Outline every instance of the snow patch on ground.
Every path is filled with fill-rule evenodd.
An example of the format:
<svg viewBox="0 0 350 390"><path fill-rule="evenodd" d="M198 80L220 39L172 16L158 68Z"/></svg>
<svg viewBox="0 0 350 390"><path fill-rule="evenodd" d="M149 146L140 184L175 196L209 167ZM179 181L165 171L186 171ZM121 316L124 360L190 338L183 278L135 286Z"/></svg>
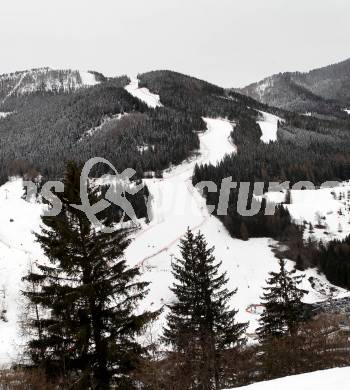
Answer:
<svg viewBox="0 0 350 390"><path fill-rule="evenodd" d="M99 83L96 79L96 77L93 73L86 71L79 71L80 76L82 81L82 84L85 86L93 86Z"/></svg>
<svg viewBox="0 0 350 390"><path fill-rule="evenodd" d="M258 123L261 129L262 133L261 141L265 143L273 142L277 141L278 120L279 121L283 120L282 119L272 114L261 111L258 112L262 115L263 119L258 121L257 123Z"/></svg>
<svg viewBox="0 0 350 390"><path fill-rule="evenodd" d="M6 118L8 116L12 114L12 112L0 112L0 120L2 118Z"/></svg>
<svg viewBox="0 0 350 390"><path fill-rule="evenodd" d="M139 88L139 80L136 78L131 78L131 82L125 88L130 94L147 104L150 108L162 107L162 104L161 104L159 95L151 93L147 88Z"/></svg>
<svg viewBox="0 0 350 390"><path fill-rule="evenodd" d="M29 203L22 199L23 191L23 183L21 179L13 179L0 188L0 299L0 307L2 307L7 311L5 314L6 322L0 320L0 365L6 364L16 359L21 349L22 341L19 322L20 318L23 313L22 300L20 290L24 288L21 279L29 270L30 263L42 257L41 247L35 241L34 231L38 232L40 228L40 216L42 212L42 206L36 203Z"/></svg>
<svg viewBox="0 0 350 390"><path fill-rule="evenodd" d="M350 109L344 109L345 112L350 115Z"/></svg>
<svg viewBox="0 0 350 390"><path fill-rule="evenodd" d="M305 238L311 237L317 240L321 240L325 242L335 238L339 239L343 239L350 234L350 182L343 182L338 187L332 188L327 188L312 190L291 190L291 204L286 205L293 219L299 224L303 224L304 221L313 225L313 232L310 233L308 227L305 231ZM265 194L265 198L274 203L284 203L286 195L285 192L270 192Z"/></svg>
<svg viewBox="0 0 350 390"><path fill-rule="evenodd" d="M138 144L137 149L141 154L145 152L146 152L151 149L152 150L154 150L155 146L154 145L150 145L144 144L143 145L139 145Z"/></svg>
<svg viewBox="0 0 350 390"><path fill-rule="evenodd" d="M278 390L282 389L287 390L293 390L297 389L304 390L313 390L311 389L324 390L336 389L339 390L347 390L349 386L350 370L349 366L344 368L338 368L297 375L281 378L274 380L256 383L248 386L240 387L241 389L248 390Z"/></svg>

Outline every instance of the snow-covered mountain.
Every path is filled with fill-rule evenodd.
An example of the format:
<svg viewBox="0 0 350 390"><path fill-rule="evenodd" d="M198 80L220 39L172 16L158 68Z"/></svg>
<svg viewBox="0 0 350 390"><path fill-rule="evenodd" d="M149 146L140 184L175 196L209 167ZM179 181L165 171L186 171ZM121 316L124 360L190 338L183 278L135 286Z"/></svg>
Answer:
<svg viewBox="0 0 350 390"><path fill-rule="evenodd" d="M20 175L46 174L47 178L60 177L65 160L72 157L83 160L97 156L109 159L120 170L128 166L134 167L151 194L151 211L149 224L140 219L140 226L125 254L129 265L142 267L144 279L151 282L149 294L142 304L146 308L159 308L173 299L170 289L173 279L171 272L171 260L179 254L178 245L188 226L195 232L202 230L210 246L215 246L214 254L222 263L221 270L227 272L230 290L239 287L230 304L239 310L238 321L249 321L248 335L253 339L260 315L260 298L268 273L279 268L275 253L280 246L277 240L256 234L246 240L237 239L224 225L223 221L210 214L204 198L194 186L192 180L196 164L208 166L212 172L224 162L234 161L230 169L234 171L235 157L244 155L247 150L255 152L246 156L242 166L242 181L249 165L257 166L257 177L280 179L288 174L316 179L320 170L324 177L349 178L346 171L349 137L343 122L326 123L264 105L250 98L191 77L168 71L151 72L132 79L125 77L106 80L95 72L55 71L45 68L0 77L0 92L4 103L12 97L26 96L26 103L15 105L11 116L8 111L0 113L1 150L0 161ZM0 320L0 364L15 361L25 340L21 334L20 321L23 311L21 278L35 262L46 262L33 234L40 230L40 217L44 206L34 201L26 202L23 197L22 177L13 177L4 184L9 172L3 169L0 191L0 306L5 320ZM291 204L285 205L295 222L315 224L315 230L305 231L305 239L312 235L316 239L344 238L349 232L349 183L344 182L334 191L329 189L313 191L297 190L291 192ZM306 276L302 287L310 292L305 298L306 304L327 300L330 295L340 298L350 295L347 290L332 285L319 269L309 268L303 272ZM266 193L265 198L281 203L285 202L286 192ZM311 145L322 146L318 151L322 160L315 160L316 150L310 152L305 142L309 139ZM161 334L165 310L156 325L156 333ZM307 169L297 161L295 156L306 158ZM30 94L36 91L52 91L58 94L34 94ZM283 159L275 157L274 153L282 150ZM286 266L290 269L296 265L293 261L288 261ZM321 227L318 219L328 224L328 229ZM323 159L327 164L325 172L320 167ZM330 172L328 165L336 168ZM327 125L332 126L329 135ZM99 83L97 88L88 88Z"/></svg>
<svg viewBox="0 0 350 390"><path fill-rule="evenodd" d="M339 113L341 107L346 108L350 103L350 59L342 62L317 69L311 71L306 73L296 72L289 72L277 74L237 90L239 92L247 95L263 103L273 106L302 113L311 112L326 114L333 112Z"/></svg>
<svg viewBox="0 0 350 390"><path fill-rule="evenodd" d="M2 103L11 96L16 96L28 94L38 91L67 92L73 91L83 87L95 85L104 77L96 72L75 70L56 70L48 68L39 68L30 70L0 75L0 103Z"/></svg>
<svg viewBox="0 0 350 390"><path fill-rule="evenodd" d="M279 245L276 241L266 238L257 238L244 241L232 238L220 221L209 213L204 199L192 184L191 177L196 164L219 163L226 154L236 153L236 146L230 142L230 135L236 123L221 119L205 118L206 131L200 135L200 147L197 154L187 161L164 172L163 178L143 179L152 194L152 216L149 224L142 223L141 228L134 234L132 242L125 254L129 266L140 266L143 272L142 278L150 283L150 292L141 305L146 309L157 309L172 301L173 296L169 288L172 284L171 262L174 257L179 256L179 242L189 226L195 233L200 230L206 237L210 246L215 246L215 257L222 262L221 270L226 271L229 278L229 288L234 289L238 286L238 291L231 301L231 305L239 310L238 320L250 323L247 335L253 338L260 314L259 305L263 287L270 271L277 271L278 263L273 251ZM0 363L5 364L16 360L25 341L21 333L20 320L25 311L21 294L23 287L21 277L25 275L29 268L37 263L44 263L45 259L33 233L40 231L40 217L45 207L35 202L26 202L23 198L22 178L13 178L0 188L0 284L3 291L0 305L5 311L5 321L0 321ZM302 286L309 292L304 302L311 303L327 300L331 291L334 297L340 298L349 295L345 290L337 288L327 281L325 277L314 269L309 269L302 273L307 275ZM262 112L264 118L261 122L265 137L271 137L275 130L277 120ZM166 312L165 310L155 325L154 331L157 336L161 334ZM151 93L144 89L137 92L141 99L147 101ZM288 268L294 268L294 262L288 262ZM154 102L154 96L149 104ZM292 195L297 198L297 192Z"/></svg>

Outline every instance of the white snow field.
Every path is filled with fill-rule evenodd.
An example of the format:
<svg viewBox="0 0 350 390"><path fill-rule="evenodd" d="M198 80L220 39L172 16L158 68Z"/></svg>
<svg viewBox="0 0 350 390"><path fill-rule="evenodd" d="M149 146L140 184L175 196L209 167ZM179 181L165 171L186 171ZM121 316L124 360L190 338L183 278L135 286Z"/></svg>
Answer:
<svg viewBox="0 0 350 390"><path fill-rule="evenodd" d="M320 390L346 390L349 388L350 370L349 366L344 368L338 368L326 370L291 376L269 381L256 383L248 386L240 387L234 389L253 390L297 390L295 389L304 390L311 390L315 389Z"/></svg>
<svg viewBox="0 0 350 390"><path fill-rule="evenodd" d="M157 309L174 299L169 288L172 284L171 261L174 256L179 256L178 245L188 226L196 233L199 229L204 234L210 246L215 245L215 255L218 261L222 261L221 270L227 272L230 289L239 288L231 303L239 312L237 317L238 321L250 321L248 335L254 334L259 318L259 307L255 310L254 304L259 304L262 290L269 272L278 269L277 261L272 252L272 246L277 244L272 240L262 238L243 241L231 238L219 220L211 216L201 195L192 185L191 178L195 164L209 162L216 163L228 153L234 153L236 149L230 142L230 134L233 129L233 124L225 120L204 118L208 130L200 135L200 150L191 159L165 172L163 179L144 179L152 195L152 219L149 225L143 224L141 229L134 234L134 239L125 254L129 266L139 265L144 272L142 278L151 282L149 295L141 304L144 309ZM7 322L0 320L0 364L7 364L17 359L24 341L20 329L20 321L23 310L23 302L21 291L24 287L21 278L28 270L31 262L44 262L43 254L32 233L40 231L40 218L43 208L41 204L25 202L22 198L23 193L22 180L14 179L0 187L0 305L7 310L5 314ZM307 270L303 287L311 292L305 298L306 303L327 299L330 285L325 278L314 270ZM165 311L155 324L153 332L158 335L161 331L165 316ZM307 279L314 276L315 291ZM345 296L345 291L337 288L337 296ZM293 263L288 261L288 267L293 268Z"/></svg>
<svg viewBox="0 0 350 390"><path fill-rule="evenodd" d="M7 310L4 314L6 321L0 320L0 366L15 360L20 352L22 341L20 335L21 331L19 322L20 318L23 313L21 294L20 290L24 288L21 279L27 272L32 261L42 258L42 254L41 249L35 241L32 231L39 231L42 206L36 203L29 203L22 199L23 191L22 179L14 179L0 187L0 311Z"/></svg>
<svg viewBox="0 0 350 390"><path fill-rule="evenodd" d="M125 88L130 94L139 99L145 103L151 108L162 107L162 104L161 104L159 95L154 94L150 92L147 88L139 88L139 81L138 79L134 77L130 77L131 82Z"/></svg>
<svg viewBox="0 0 350 390"><path fill-rule="evenodd" d="M188 226L196 233L199 229L205 236L210 246L215 246L215 255L218 261L222 261L222 271L226 271L229 278L229 288L233 289L238 287L238 291L232 300L232 306L240 310L236 318L240 321L251 321L247 334L253 334L258 324L259 314L259 309L251 305L259 304L265 282L269 272L278 270L278 263L272 251L275 242L266 238L254 239L245 242L231 237L218 219L210 215L203 199L197 190L192 186L191 178L195 162L217 162L227 153L235 152L235 147L229 142L229 135L232 130L232 126L229 122L219 119L205 119L208 129L205 133L200 136L200 153L197 158L172 169L165 174L163 179L149 179L145 181L153 197L152 204L153 215L151 223L136 234L135 239L125 253L129 264L143 266L145 280L150 281L150 292L143 305L144 308L154 307L158 309L165 303L170 303L173 297L169 288L173 281L171 270L171 260L179 255L178 243L181 238L185 233ZM306 276L303 287L310 292L305 298L305 302L311 303L327 299L330 289L330 285L323 276L318 274L316 270L311 269L305 272ZM155 327L155 334L160 330L160 326L164 321L165 312L163 316ZM317 291L312 288L309 280L310 276L314 278ZM342 296L346 294L344 290L338 288L336 295ZM287 262L289 268L295 267L293 262Z"/></svg>
<svg viewBox="0 0 350 390"><path fill-rule="evenodd" d="M325 188L313 190L291 190L291 204L286 206L296 223L301 224L305 221L313 225L313 231L309 232L309 228L305 230L305 239L310 236L314 239L326 242L335 238L343 239L350 234L350 182L344 182L333 188ZM281 203L285 200L286 192L269 192L265 194L265 198L276 203Z"/></svg>
<svg viewBox="0 0 350 390"><path fill-rule="evenodd" d="M257 123L258 123L260 127L262 132L261 141L265 143L273 142L277 141L277 137L278 123L279 119L281 122L281 118L278 117L272 114L261 111L258 112L263 116L263 119L258 121Z"/></svg>
<svg viewBox="0 0 350 390"><path fill-rule="evenodd" d="M81 71L80 69L79 73L82 81L82 85L87 86L93 86L100 83L96 80L96 76L94 74L87 71Z"/></svg>
<svg viewBox="0 0 350 390"><path fill-rule="evenodd" d="M3 118L5 118L11 114L11 112L0 112L0 119Z"/></svg>

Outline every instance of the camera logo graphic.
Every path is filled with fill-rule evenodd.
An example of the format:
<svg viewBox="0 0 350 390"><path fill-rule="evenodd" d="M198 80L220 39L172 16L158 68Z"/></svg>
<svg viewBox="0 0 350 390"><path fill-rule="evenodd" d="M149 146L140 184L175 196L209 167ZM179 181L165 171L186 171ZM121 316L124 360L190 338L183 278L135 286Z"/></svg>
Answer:
<svg viewBox="0 0 350 390"><path fill-rule="evenodd" d="M133 184L130 179L137 173L134 169L128 168L119 174L115 167L106 159L99 157L94 157L86 162L82 170L80 178L80 193L81 205L70 205L84 212L87 217L92 224L98 227L105 233L111 233L115 231L116 227L107 227L100 222L96 215L109 207L113 204L120 207L123 212L123 215L120 222L123 223L126 216L135 224L138 223L136 214L132 205L126 196L126 192L133 195L143 189L144 184ZM93 167L98 163L103 163L109 166L115 174L111 179L112 179L104 199L101 199L96 203L91 206L88 195L88 187L89 175ZM124 184L123 186L117 184ZM106 175L102 177L103 179Z"/></svg>

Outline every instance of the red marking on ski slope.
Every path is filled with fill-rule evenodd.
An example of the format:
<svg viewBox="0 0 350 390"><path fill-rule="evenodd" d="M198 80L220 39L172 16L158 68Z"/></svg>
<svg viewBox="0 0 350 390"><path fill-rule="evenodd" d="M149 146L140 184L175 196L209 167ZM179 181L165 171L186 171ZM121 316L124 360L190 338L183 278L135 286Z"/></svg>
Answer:
<svg viewBox="0 0 350 390"><path fill-rule="evenodd" d="M262 314L258 312L257 309L263 309L264 307L264 305L260 304L252 304L248 306L245 311L250 314Z"/></svg>
<svg viewBox="0 0 350 390"><path fill-rule="evenodd" d="M169 243L165 246L160 249L156 252L151 255L148 256L141 260L137 265L139 267L144 267L146 261L151 259L162 253L167 251L183 237L186 233L187 232L184 232ZM191 227L189 228L193 231L199 229L208 219L208 217L205 217L202 222L193 227Z"/></svg>
<svg viewBox="0 0 350 390"><path fill-rule="evenodd" d="M200 133L199 136L201 140L201 151L197 157L187 162L187 166L179 167L177 172L175 169L175 172L165 176L163 180L171 179L179 176L188 174L187 178L185 177L187 189L197 205L199 211L207 207L202 205L204 204L199 204L198 199L194 195L195 188L193 187L191 181L189 185L188 180L191 180L192 173L194 168L194 163L204 163L209 161L210 153L210 149L202 138L208 131L213 131L213 129L208 129L205 131ZM183 233L166 245L153 254L146 257L139 262L137 265L143 267L146 261L151 259L162 253L167 251L169 249L183 237L186 233ZM197 230L209 219L210 215L209 213L202 214L203 219L200 223L195 226L188 226L192 230ZM157 226L159 226L160 223L151 226L139 233L136 237L138 237Z"/></svg>
<svg viewBox="0 0 350 390"><path fill-rule="evenodd" d="M142 259L137 265L139 267L144 267L146 261L151 259L162 253L167 251L183 237L186 233L187 232L185 232L178 236L165 246L160 249L156 252ZM186 182L186 187L188 191L196 203L199 209L203 208L202 207L202 206L198 201L194 195L194 188L191 183ZM200 228L209 219L210 215L206 215L202 215L203 219L200 223L194 226L190 226L189 228L193 231L194 231ZM154 227L159 225L154 225L147 230L149 230Z"/></svg>
<svg viewBox="0 0 350 390"><path fill-rule="evenodd" d="M173 173L166 174L166 176L161 179L155 179L163 182L163 181L187 174L190 176L185 180L191 180L195 162L196 163L204 163L208 160L209 156L209 147L202 141L201 147L201 151L196 153L198 154L193 159L189 158L185 164L181 166L176 166ZM145 229L142 230L134 236L134 240L135 239L141 236L145 233L164 222L161 222L156 224L152 224ZM194 198L193 193L194 188L191 184L191 188L189 188L188 183L186 185L188 190L200 209L203 205L199 205L198 201ZM199 132L199 138L201 138L205 135L208 130ZM191 229L195 229L199 227L194 227ZM179 236L182 237L183 235Z"/></svg>

